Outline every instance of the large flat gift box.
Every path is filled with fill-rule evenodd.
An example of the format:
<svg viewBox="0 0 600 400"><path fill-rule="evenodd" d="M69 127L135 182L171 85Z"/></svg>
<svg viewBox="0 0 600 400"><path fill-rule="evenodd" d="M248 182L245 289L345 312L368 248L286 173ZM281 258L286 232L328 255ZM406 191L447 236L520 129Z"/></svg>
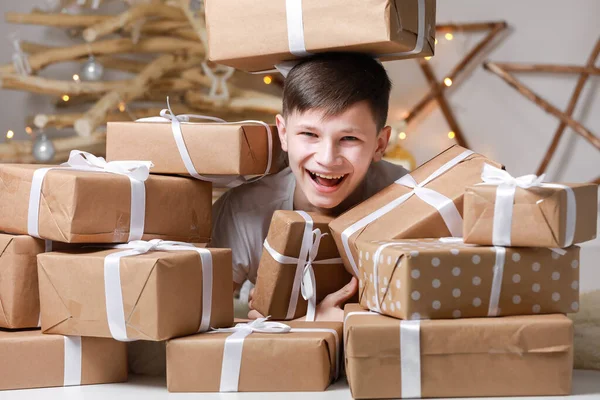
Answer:
<svg viewBox="0 0 600 400"><path fill-rule="evenodd" d="M358 253L356 247L356 240L365 241L387 239L414 238L435 238L453 236L462 236L462 217L464 189L468 186L481 182L481 174L485 163L500 167L500 165L480 155L456 145L449 148L375 195L334 219L329 226L348 271L357 276L358 270Z"/></svg>
<svg viewBox="0 0 600 400"><path fill-rule="evenodd" d="M355 399L376 398L431 398L568 395L571 391L573 360L573 322L567 317L560 314L490 318L471 318L448 320L405 321L373 313L365 313L358 305L354 304L345 307L344 347L346 356L346 372L352 395Z"/></svg>
<svg viewBox="0 0 600 400"><path fill-rule="evenodd" d="M284 61L295 60L305 54L329 51L347 51L373 54L384 60L431 56L434 52L436 0L366 0L349 3L344 0L330 0L326 2L315 0L289 1L270 0L261 2L259 8L253 0L208 0L205 5L210 61L247 71L260 71L272 69L274 65Z"/></svg>
<svg viewBox="0 0 600 400"><path fill-rule="evenodd" d="M215 392L224 391L255 392L322 391L326 389L339 372L340 343L342 332L342 322L320 322L288 321L287 325L292 328L289 332L273 332L267 333L253 332L243 338L235 337L242 332L209 332L167 341L167 387L170 392Z"/></svg>
<svg viewBox="0 0 600 400"><path fill-rule="evenodd" d="M38 256L38 273L39 277L42 329L44 333L100 337L115 337L111 324L115 314L114 300L122 296L122 304L115 308L122 313L121 320L127 339L137 339L158 341L198 332L204 321L207 328L232 326L233 318L233 309L231 249L202 249L211 253L205 265L197 251L150 251L144 254L124 256L117 261L117 282L115 286L112 266L106 263L123 249L86 250L44 253ZM212 275L212 280L204 280ZM111 318L106 314L111 311Z"/></svg>
<svg viewBox="0 0 600 400"><path fill-rule="evenodd" d="M359 299L362 307L401 319L429 319L563 313L577 312L579 308L579 247L575 246L564 249L532 248L511 248L468 245L451 238L449 243L442 239L422 239L363 242L358 240L359 258Z"/></svg>
<svg viewBox="0 0 600 400"><path fill-rule="evenodd" d="M36 388L123 382L127 381L127 355L126 344L111 339L84 337L67 337L60 335L46 335L37 330L8 332L0 330L0 386L0 390Z"/></svg>
<svg viewBox="0 0 600 400"><path fill-rule="evenodd" d="M326 296L340 289L350 281L351 277L343 266L333 238L329 233L328 224L332 217L310 213L280 210L274 213L261 257L252 303L253 308L265 316L269 315L273 320L285 320L294 319L306 315L308 302L303 296L301 282L307 272L304 268L311 268L314 272L315 281L314 296L316 305ZM315 254L310 254L315 240L320 240Z"/></svg>
<svg viewBox="0 0 600 400"><path fill-rule="evenodd" d="M116 243L129 241L132 194L132 185L129 177L112 173L78 171L67 168L59 168L48 171L42 183L37 228L40 237L61 242L76 243ZM142 239L146 240L155 238L200 243L209 242L211 227L211 184L193 179L182 177L151 175L143 184L145 188L145 213ZM0 230L16 234L28 234L28 217L32 180L35 172L44 166L21 164L0 164L0 178L4 184L0 194Z"/></svg>
<svg viewBox="0 0 600 400"><path fill-rule="evenodd" d="M497 192L502 189L495 185L479 185L471 186L466 189L464 203L464 238L467 243L487 245L510 243L511 246L537 247L566 247L572 244L584 242L596 238L597 230L598 198L598 184L542 183L541 185L527 188L514 187L514 197L508 206L513 206L504 212L498 208ZM494 231L500 227L507 218L506 212L511 214L510 224L506 228L506 240L494 235Z"/></svg>
<svg viewBox="0 0 600 400"><path fill-rule="evenodd" d="M215 175L259 175L265 173L269 157L268 132L264 126L247 122L236 124L204 123L180 123L180 127L184 142L195 170L200 174ZM174 138L170 122L139 122L109 122L107 128L107 147L106 152L108 161L127 160L153 160L152 173L181 174L188 175L188 171L183 161ZM272 141L271 158L271 166L268 173L277 173L281 168L281 148L276 126L270 126L270 133Z"/></svg>
<svg viewBox="0 0 600 400"><path fill-rule="evenodd" d="M45 251L44 241L25 235L13 235L0 233L0 327L12 329L29 328L37 327L40 313L37 267L36 255Z"/></svg>

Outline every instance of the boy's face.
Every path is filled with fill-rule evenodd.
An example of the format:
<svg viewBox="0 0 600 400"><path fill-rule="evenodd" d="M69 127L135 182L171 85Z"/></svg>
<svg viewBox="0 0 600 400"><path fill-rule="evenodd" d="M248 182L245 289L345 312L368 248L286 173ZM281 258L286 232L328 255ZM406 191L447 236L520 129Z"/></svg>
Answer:
<svg viewBox="0 0 600 400"><path fill-rule="evenodd" d="M282 149L288 153L289 163L297 181L296 191L301 190L304 198L316 208L330 209L339 205L357 189L363 180L372 161L377 161L381 159L388 142L391 128L387 127L378 133L371 109L366 102L360 102L351 106L341 114L332 117L324 118L324 113L318 109L309 110L303 113L293 112L285 121L281 115L277 115L277 125L281 141Z"/></svg>

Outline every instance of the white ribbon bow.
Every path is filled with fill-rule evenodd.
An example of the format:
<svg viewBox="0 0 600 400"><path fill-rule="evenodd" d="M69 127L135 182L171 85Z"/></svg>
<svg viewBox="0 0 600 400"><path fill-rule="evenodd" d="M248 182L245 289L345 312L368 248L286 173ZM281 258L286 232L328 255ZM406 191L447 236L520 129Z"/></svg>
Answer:
<svg viewBox="0 0 600 400"><path fill-rule="evenodd" d="M159 239L154 239L149 241L137 240L124 244L105 247L128 250L110 254L104 258L104 268L105 299L108 325L113 338L120 341L131 341L127 335L120 275L120 259L123 257L140 255L152 251L195 251L199 254L202 265L202 306L201 317L198 332L208 331L211 317L212 301L213 266L211 251L205 248L199 248L190 243L173 241L166 241Z"/></svg>
<svg viewBox="0 0 600 400"><path fill-rule="evenodd" d="M171 130L181 158L188 173L194 178L228 187L234 187L245 183L249 183L261 179L268 174L272 166L273 148L273 141L271 127L263 121L253 120L247 120L232 122L227 122L220 118L194 114L182 114L176 115L171 109L168 96L167 99L167 109L161 110L159 117L150 117L137 119L136 122L171 122ZM267 131L268 156L267 165L264 173L257 177L249 179L243 176L228 177L211 175L202 175L198 173L193 163L184 139L181 127L181 123L192 123L192 119L212 121L217 123L226 125L247 124L251 124L263 126Z"/></svg>
<svg viewBox="0 0 600 400"><path fill-rule="evenodd" d="M144 231L145 209L145 186L144 181L148 180L150 168L154 165L149 161L117 161L107 162L104 158L95 156L90 153L78 150L72 150L67 162L57 167L38 168L33 174L30 192L28 214L28 235L39 238L39 211L43 181L47 173L52 170L72 170L90 172L110 173L127 176L130 181L131 190L129 240L141 239Z"/></svg>
<svg viewBox="0 0 600 400"><path fill-rule="evenodd" d="M567 247L573 244L576 220L576 204L574 192L570 187L564 185L549 183L544 183L545 175L538 176L531 174L522 176L515 178L505 171L485 163L481 176L483 182L479 185L492 185L497 186L494 208L494 212L492 236L492 243L497 246L511 246L511 239L513 208L514 199L517 187L525 189L536 187L554 188L565 189L567 196L567 208L565 240L564 247Z"/></svg>

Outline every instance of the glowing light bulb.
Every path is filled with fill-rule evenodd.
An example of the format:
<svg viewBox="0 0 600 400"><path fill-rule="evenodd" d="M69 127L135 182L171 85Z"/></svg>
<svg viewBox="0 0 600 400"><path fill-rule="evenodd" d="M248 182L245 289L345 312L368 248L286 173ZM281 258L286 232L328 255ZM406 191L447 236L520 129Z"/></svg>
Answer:
<svg viewBox="0 0 600 400"><path fill-rule="evenodd" d="M406 139L406 135L407 136L405 132L400 132L398 137L399 137L400 140L402 140Z"/></svg>
<svg viewBox="0 0 600 400"><path fill-rule="evenodd" d="M70 98L69 95L66 94L62 96L62 100L65 102L68 102Z"/></svg>
<svg viewBox="0 0 600 400"><path fill-rule="evenodd" d="M263 82L268 85L272 83L272 77L268 75L263 78Z"/></svg>
<svg viewBox="0 0 600 400"><path fill-rule="evenodd" d="M443 81L446 86L449 87L453 84L452 79L448 78L445 78L444 81Z"/></svg>
<svg viewBox="0 0 600 400"><path fill-rule="evenodd" d="M455 133L454 131L450 131L449 133L448 131L448 138L450 139L454 139L455 137Z"/></svg>
<svg viewBox="0 0 600 400"><path fill-rule="evenodd" d="M14 136L14 132L12 130L8 130L6 136L7 139L12 139Z"/></svg>
<svg viewBox="0 0 600 400"><path fill-rule="evenodd" d="M437 45L438 43L438 39L435 39L434 44Z"/></svg>
<svg viewBox="0 0 600 400"><path fill-rule="evenodd" d="M445 36L446 40L451 41L453 38L453 34L451 33L446 33Z"/></svg>
<svg viewBox="0 0 600 400"><path fill-rule="evenodd" d="M30 126L26 126L25 130L28 135L31 135L33 131L31 127Z"/></svg>
<svg viewBox="0 0 600 400"><path fill-rule="evenodd" d="M425 58L425 60L429 61L432 57L431 56L427 56L423 58Z"/></svg>
<svg viewBox="0 0 600 400"><path fill-rule="evenodd" d="M126 108L126 104L124 102L120 102L118 106L118 108L120 112L124 112Z"/></svg>
<svg viewBox="0 0 600 400"><path fill-rule="evenodd" d="M73 80L77 82L81 81L80 80L80 78L78 74L74 74L72 77Z"/></svg>

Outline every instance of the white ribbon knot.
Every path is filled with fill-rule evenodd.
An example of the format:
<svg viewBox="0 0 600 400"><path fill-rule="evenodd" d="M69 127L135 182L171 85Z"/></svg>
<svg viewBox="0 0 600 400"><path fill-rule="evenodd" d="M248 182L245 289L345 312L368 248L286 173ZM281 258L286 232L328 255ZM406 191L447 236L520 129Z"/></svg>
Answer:
<svg viewBox="0 0 600 400"><path fill-rule="evenodd" d="M77 150L71 150L68 161L62 164L63 167L70 167L81 170L85 170L101 172L106 172L123 175L127 176L140 181L146 181L150 174L150 170L153 166L152 161L114 161L108 162L102 157L98 157L88 152Z"/></svg>

